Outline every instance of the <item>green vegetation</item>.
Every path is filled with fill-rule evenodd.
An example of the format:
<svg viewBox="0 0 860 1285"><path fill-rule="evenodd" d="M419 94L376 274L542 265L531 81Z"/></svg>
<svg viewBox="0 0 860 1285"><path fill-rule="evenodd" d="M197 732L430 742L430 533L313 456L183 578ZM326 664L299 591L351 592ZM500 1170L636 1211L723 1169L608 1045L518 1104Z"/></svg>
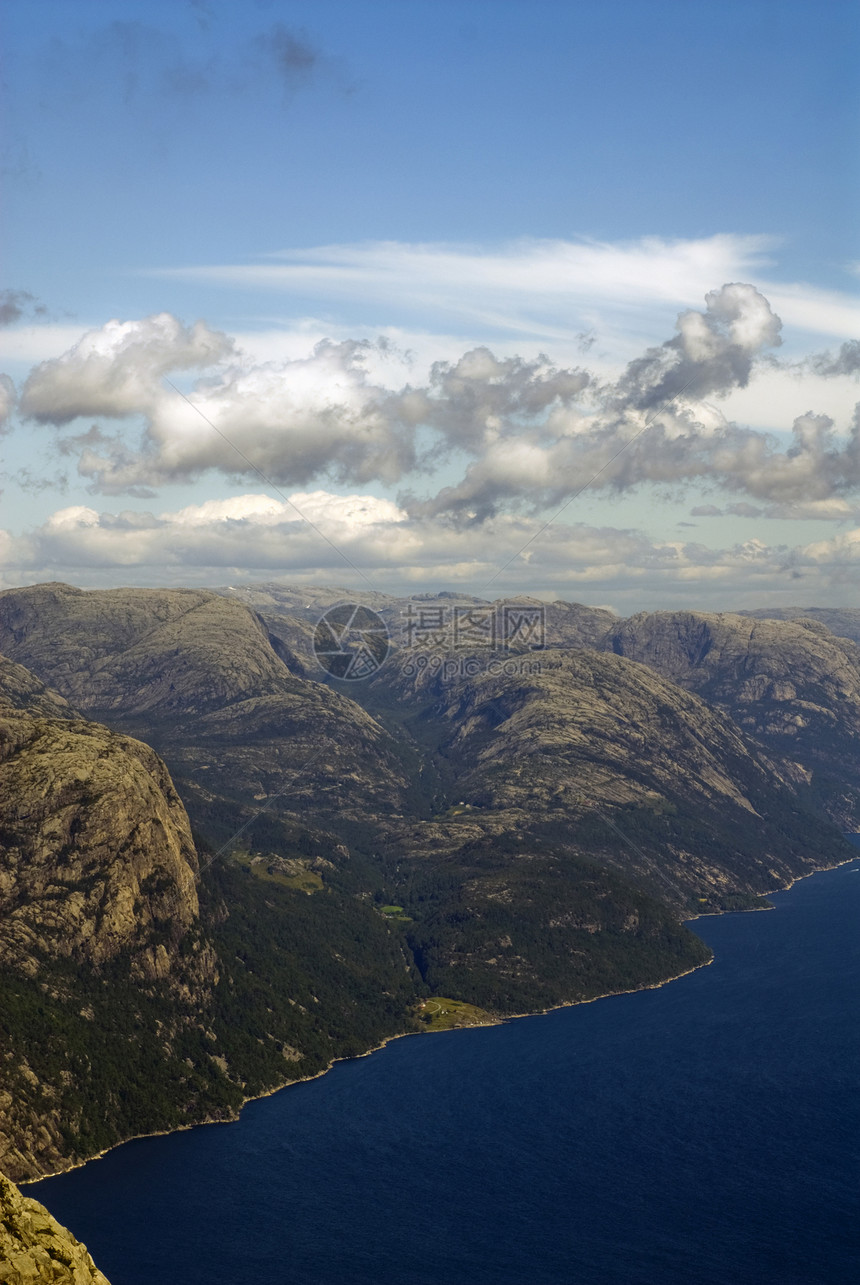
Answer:
<svg viewBox="0 0 860 1285"><path fill-rule="evenodd" d="M431 1031L437 1031L489 1024L494 1021L492 1015L472 1004L462 1002L448 997L434 996L424 1001L420 1002L417 1009L417 1015L424 1028Z"/></svg>
<svg viewBox="0 0 860 1285"><path fill-rule="evenodd" d="M299 859L286 860L274 854L267 856L240 850L231 853L229 859L250 872L257 879L297 891L310 894L324 890L324 881L318 872L308 867L307 863Z"/></svg>
<svg viewBox="0 0 860 1285"><path fill-rule="evenodd" d="M557 603L548 608L548 646L527 678L482 672L452 681L413 672L396 650L375 680L339 688L290 673L279 658L308 643L310 618L281 617L278 650L259 617L206 591L79 591L56 587L8 591L15 629L0 619L0 646L62 692L57 697L17 664L5 668L7 700L34 726L6 737L8 761L32 740L32 762L51 772L66 828L34 822L45 796L22 768L7 792L20 802L14 826L6 819L5 918L0 929L0 1088L11 1096L9 1138L39 1163L82 1157L130 1135L233 1114L242 1100L372 1048L395 1033L451 1028L658 983L707 961L710 952L681 921L697 914L760 907L769 888L849 855L838 829L860 803L855 766L860 733L860 651L799 626L756 628L732 618L668 612L620 623L608 614ZM129 750L141 769L131 790L127 770L80 782L80 753L50 756L44 728L70 717L62 698L155 746L171 773L187 819L162 764L144 747ZM123 912L126 951L112 961L114 924L97 895L101 880ZM75 735L88 738L110 768L119 737L80 720ZM124 859L116 802L125 789L127 830L142 839ZM203 873L192 885L187 818L192 824ZM175 844L153 863L153 848L169 833L183 835L181 860ZM148 789L157 778L164 804L157 827Z"/></svg>
<svg viewBox="0 0 860 1285"><path fill-rule="evenodd" d="M421 982L401 938L369 904L333 888L329 896L298 897L293 891L263 882L232 863L216 862L207 872L201 895L204 917L223 969L213 997L212 1027L234 1075L242 1077L248 1094L260 1094L285 1081L320 1072L335 1058L357 1055L411 1026L411 1008Z"/></svg>

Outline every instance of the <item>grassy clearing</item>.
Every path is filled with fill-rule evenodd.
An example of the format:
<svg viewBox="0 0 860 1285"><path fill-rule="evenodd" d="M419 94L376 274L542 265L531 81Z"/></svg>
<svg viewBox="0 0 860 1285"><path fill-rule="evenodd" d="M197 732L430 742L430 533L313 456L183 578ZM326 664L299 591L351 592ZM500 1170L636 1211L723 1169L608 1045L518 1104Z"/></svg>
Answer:
<svg viewBox="0 0 860 1285"><path fill-rule="evenodd" d="M301 861L292 859L288 861L278 858L267 858L260 855L242 851L238 851L231 854L232 859L239 865L249 870L257 879L309 895L324 890L324 882L318 873L306 867ZM277 864L285 868L278 869Z"/></svg>
<svg viewBox="0 0 860 1285"><path fill-rule="evenodd" d="M495 1020L490 1013L474 1005L445 997L434 997L419 1004L416 1011L420 1023L425 1029L433 1031L486 1024Z"/></svg>
<svg viewBox="0 0 860 1285"><path fill-rule="evenodd" d="M412 918L405 914L403 907L395 904L390 904L379 907L379 912L387 919L404 923L409 923L413 922Z"/></svg>

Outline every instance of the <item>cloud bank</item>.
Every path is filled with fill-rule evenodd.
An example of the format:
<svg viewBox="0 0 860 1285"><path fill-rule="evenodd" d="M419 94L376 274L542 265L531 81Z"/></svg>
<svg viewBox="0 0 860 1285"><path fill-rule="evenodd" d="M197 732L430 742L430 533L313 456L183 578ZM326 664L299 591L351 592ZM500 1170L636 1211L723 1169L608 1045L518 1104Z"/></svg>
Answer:
<svg viewBox="0 0 860 1285"><path fill-rule="evenodd" d="M365 341L320 342L310 356L255 364L244 359L232 339L200 322L188 327L168 314L106 325L87 334L61 357L37 364L21 388L20 413L36 423L57 427L61 452L77 457L78 470L94 494L146 494L163 484L195 481L210 473L290 487L324 483L340 486L402 485L401 504L412 516L474 527L505 512L536 513L561 504L584 488L621 494L646 486L713 486L784 511L817 504L819 515L843 516L860 482L860 419L844 426L810 409L795 417L787 440L734 423L721 411L720 402L767 367L781 341L781 320L765 297L751 284L732 283L706 293L704 309L686 309L678 315L674 335L628 363L618 379L609 382L586 368L560 368L545 358L497 357L486 347L473 348L454 361L434 363L425 382L391 389L381 382L380 349ZM855 368L855 345L845 344L838 354L814 357L819 377L844 376ZM432 493L433 476L442 468L461 471L460 479ZM112 422L70 432L68 426L92 416ZM191 375L187 396L170 384Z"/></svg>
<svg viewBox="0 0 860 1285"><path fill-rule="evenodd" d="M0 531L0 546L9 584L69 577L86 584L124 583L235 583L237 579L275 578L296 583L337 582L407 594L438 584L491 597L507 592L539 592L550 596L595 598L629 611L659 601L666 605L690 603L721 608L767 602L793 603L812 586L820 598L839 597L860 585L860 527L830 539L786 548L753 540L714 550L692 541L654 542L638 531L577 524L551 526L500 580L489 583L501 563L514 556L539 528L536 522L508 515L491 519L471 533L468 543L446 523L410 516L391 502L366 495L340 496L317 491L292 494L283 502L257 492L156 514L135 512L110 513L79 505L57 511L42 525L21 538Z"/></svg>

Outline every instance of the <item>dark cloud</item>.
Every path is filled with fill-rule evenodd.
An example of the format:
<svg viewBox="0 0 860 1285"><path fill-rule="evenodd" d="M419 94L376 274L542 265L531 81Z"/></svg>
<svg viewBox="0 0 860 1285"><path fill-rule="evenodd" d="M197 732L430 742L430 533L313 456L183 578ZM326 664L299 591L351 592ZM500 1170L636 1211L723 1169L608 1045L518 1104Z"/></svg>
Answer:
<svg viewBox="0 0 860 1285"><path fill-rule="evenodd" d="M730 504L725 510L727 515L732 515L747 518L756 518L761 517L764 511L759 507L750 504L747 502L743 501Z"/></svg>
<svg viewBox="0 0 860 1285"><path fill-rule="evenodd" d="M828 377L857 374L860 370L860 340L851 340L842 344L837 354L827 353L818 354L810 358L806 364L808 369L821 376Z"/></svg>
<svg viewBox="0 0 860 1285"><path fill-rule="evenodd" d="M15 386L10 377L4 374L0 374L0 435L8 430L8 423L16 405L17 397Z"/></svg>
<svg viewBox="0 0 860 1285"><path fill-rule="evenodd" d="M29 292L23 290L3 289L0 293L0 327L8 327L14 325L23 319L41 318L47 316L47 309L36 297Z"/></svg>
<svg viewBox="0 0 860 1285"><path fill-rule="evenodd" d="M747 384L756 358L766 349L780 344L781 320L772 311L765 297L751 285L733 282L707 294L705 313L689 309L678 316L676 335L658 348L649 349L643 357L630 363L618 388L624 404L639 409L652 409L684 393L691 399L724 395Z"/></svg>
<svg viewBox="0 0 860 1285"><path fill-rule="evenodd" d="M262 45L274 54L275 64L284 80L291 89L297 81L305 79L320 63L320 54L305 38L279 24L261 39Z"/></svg>

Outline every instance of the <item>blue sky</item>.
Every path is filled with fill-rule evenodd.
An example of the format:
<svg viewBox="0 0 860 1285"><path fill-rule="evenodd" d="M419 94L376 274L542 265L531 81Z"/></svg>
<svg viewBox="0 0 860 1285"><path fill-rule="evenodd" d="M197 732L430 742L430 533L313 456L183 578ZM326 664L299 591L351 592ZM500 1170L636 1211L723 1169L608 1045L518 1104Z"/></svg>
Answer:
<svg viewBox="0 0 860 1285"><path fill-rule="evenodd" d="M334 581L400 592L433 588L535 593L631 608L841 602L855 592L860 561L860 448L851 449L858 366L858 11L852 3L475 2L155 3L7 1L3 15L5 325L0 350L10 410L5 439L3 585L57 578L80 584ZM304 513L344 552L340 559L296 513ZM561 515L521 558L516 552L561 508Z"/></svg>

